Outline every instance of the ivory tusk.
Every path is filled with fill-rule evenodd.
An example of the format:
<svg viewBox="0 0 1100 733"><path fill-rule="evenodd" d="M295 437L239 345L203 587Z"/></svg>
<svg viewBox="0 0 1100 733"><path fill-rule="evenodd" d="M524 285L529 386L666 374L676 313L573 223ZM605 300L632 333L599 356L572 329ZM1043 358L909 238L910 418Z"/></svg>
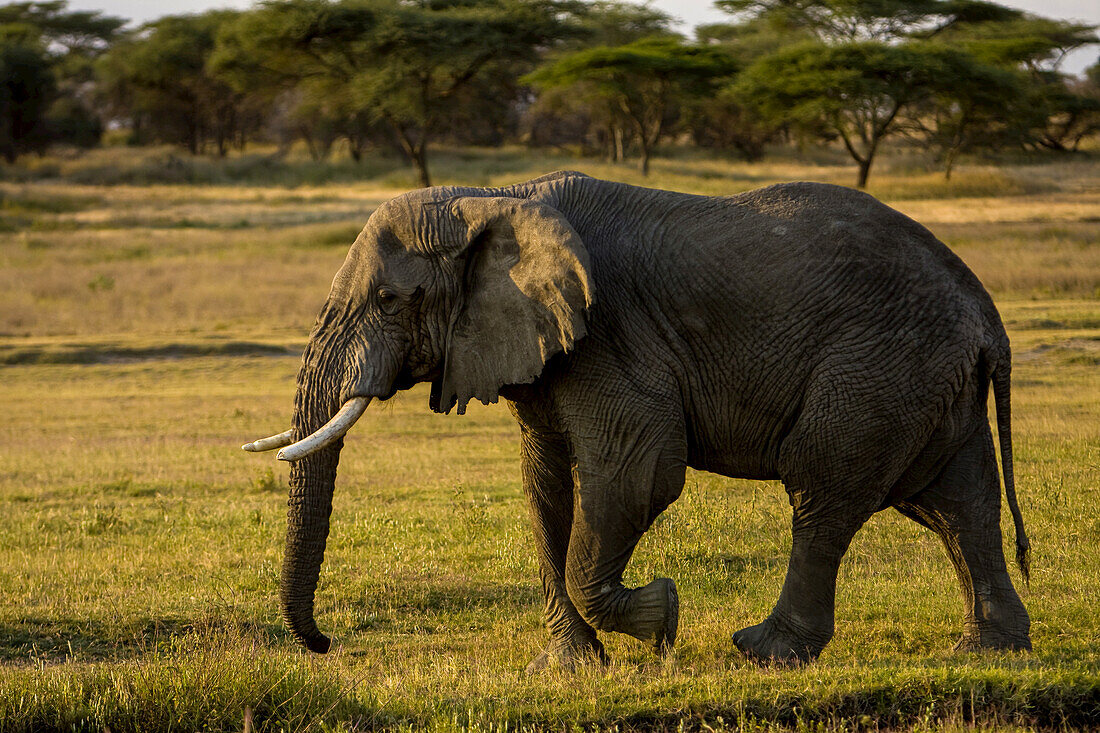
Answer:
<svg viewBox="0 0 1100 733"><path fill-rule="evenodd" d="M289 445L293 442L292 436L293 430L287 430L285 432L255 441L241 446L242 450L250 452L261 452L283 447Z"/></svg>
<svg viewBox="0 0 1100 733"><path fill-rule="evenodd" d="M355 397L348 400L333 417L323 426L311 435L297 442L282 449L277 456L278 460L287 461L297 461L327 446L342 437L362 415L371 400L367 397Z"/></svg>

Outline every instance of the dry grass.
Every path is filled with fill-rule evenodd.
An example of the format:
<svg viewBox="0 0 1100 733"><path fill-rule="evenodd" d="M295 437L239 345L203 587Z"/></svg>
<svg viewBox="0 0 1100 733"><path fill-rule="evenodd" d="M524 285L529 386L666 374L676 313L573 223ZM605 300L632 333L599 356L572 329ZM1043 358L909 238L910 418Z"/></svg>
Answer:
<svg viewBox="0 0 1100 733"><path fill-rule="evenodd" d="M377 204L397 193L397 189L366 180L285 188L251 185L229 186L97 186L50 182L0 184L0 237L0 333L16 336L196 333L268 334L272 329L307 328L353 237ZM882 173L873 191L930 228L958 251L996 295L1003 297L1097 297L1100 289L1100 164L1051 164L1003 169L963 168L949 184L929 174ZM507 151L475 159L468 176L443 180L496 185L533 177L556 167L575 167L591 174L641 184L707 193L729 193L790 178L841 181L847 172L837 165L799 166L792 162L749 164L690 158L659 161L648 181L632 169L562 158L543 160ZM980 187L991 189L983 198L950 196ZM1030 187L1048 191L1040 195L996 195L1000 189L1015 194ZM943 192L944 198L926 198L933 189Z"/></svg>

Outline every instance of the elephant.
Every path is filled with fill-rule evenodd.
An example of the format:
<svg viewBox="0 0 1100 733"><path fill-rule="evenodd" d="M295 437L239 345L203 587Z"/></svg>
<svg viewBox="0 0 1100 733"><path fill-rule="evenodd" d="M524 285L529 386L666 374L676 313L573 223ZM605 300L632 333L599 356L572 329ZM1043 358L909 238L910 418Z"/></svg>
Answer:
<svg viewBox="0 0 1100 733"><path fill-rule="evenodd" d="M709 197L637 187L562 171L520 184L495 188L437 187L412 191L379 205L352 245L310 334L296 383L292 430L242 446L251 451L281 448L278 458L291 462L285 552L280 581L281 613L292 637L310 650L324 654L331 645L314 620L314 598L326 544L336 471L345 433L371 402L429 381L431 410L462 415L473 398L489 405L503 398L519 425L523 487L533 527L549 640L528 671L607 660L598 632L621 632L665 654L676 641L679 618L677 585L666 577L629 589L622 576L640 537L682 492L687 467L740 479L781 480L792 508L792 546L784 583L774 608L764 620L733 633L732 641L750 660L765 664L799 664L816 659L833 635L838 566L857 530L876 512L892 507L940 536L962 587L966 614L957 649L1030 649L1030 620L1006 569L1000 524L1001 484L986 401L992 384L1005 493L1014 524L1016 559L1026 582L1030 548L1014 488L1010 419L1011 346L995 305L973 272L926 228L862 192L814 182L780 184L728 197Z"/></svg>

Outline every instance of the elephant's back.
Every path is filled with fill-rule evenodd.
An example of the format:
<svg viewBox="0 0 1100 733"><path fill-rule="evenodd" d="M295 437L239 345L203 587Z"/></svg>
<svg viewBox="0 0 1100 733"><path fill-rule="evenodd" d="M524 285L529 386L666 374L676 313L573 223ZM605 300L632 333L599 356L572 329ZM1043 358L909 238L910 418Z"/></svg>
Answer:
<svg viewBox="0 0 1100 733"><path fill-rule="evenodd" d="M709 303L718 310L765 314L770 311L781 319L799 311L805 320L837 324L848 315L881 319L885 312L897 310L901 316L921 304L920 311L930 317L978 309L985 320L1000 324L990 298L966 264L924 226L866 194L844 187L814 183L792 183L772 186L725 198L683 198L668 217L656 248L660 254L647 260L646 280L673 283L682 291L677 307L692 312L695 303Z"/></svg>
<svg viewBox="0 0 1100 733"><path fill-rule="evenodd" d="M682 360L687 361L724 343L782 350L786 354L819 352L845 342L902 332L919 335L917 341L985 341L1004 330L990 298L968 267L925 227L866 194L844 187L814 183L781 184L727 197L695 196L603 183L612 186L620 216L603 218L589 238L596 289L596 329L601 330L600 315L615 314L609 333L626 324L680 336ZM643 311L623 320L621 314Z"/></svg>
<svg viewBox="0 0 1100 733"><path fill-rule="evenodd" d="M769 258L775 267L794 271L832 261L837 264L859 261L869 275L889 279L904 272L970 292L984 291L976 277L955 254L923 225L865 193L841 186L809 182L798 182L770 186L719 200L739 222L738 230L729 237L743 240L732 247L733 251L753 251Z"/></svg>

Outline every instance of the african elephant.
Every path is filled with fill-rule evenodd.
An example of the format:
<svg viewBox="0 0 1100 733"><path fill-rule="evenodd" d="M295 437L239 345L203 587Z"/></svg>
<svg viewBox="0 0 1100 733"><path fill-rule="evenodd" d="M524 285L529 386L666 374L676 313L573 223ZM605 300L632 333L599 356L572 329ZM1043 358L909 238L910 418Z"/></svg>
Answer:
<svg viewBox="0 0 1100 733"><path fill-rule="evenodd" d="M640 188L564 172L503 188L436 187L409 192L378 207L354 243L313 328L298 376L292 430L245 446L246 451L284 447L278 457L292 462L285 555L281 580L281 612L294 638L317 653L331 645L314 621L314 595L327 538L335 475L344 434L369 403L427 380L432 410L462 414L469 400L507 401L521 431L522 483L531 510L550 642L529 669L607 658L596 631L619 631L666 651L676 639L679 610L675 583L662 577L633 590L620 581L637 542L658 515L681 494L688 466L730 477L783 480L793 511L793 543L785 583L769 617L733 635L734 643L752 659L797 662L815 659L833 635L837 568L854 534L873 513L891 506L940 535L964 589L965 621L960 648L1030 649L1029 618L1007 574L1000 528L1000 482L985 400L992 381L1007 499L1015 525L1017 558L1026 579L1029 546L1014 491L1009 428L1011 347L993 301L967 267L925 228L861 192L822 184L794 183L718 198Z"/></svg>

